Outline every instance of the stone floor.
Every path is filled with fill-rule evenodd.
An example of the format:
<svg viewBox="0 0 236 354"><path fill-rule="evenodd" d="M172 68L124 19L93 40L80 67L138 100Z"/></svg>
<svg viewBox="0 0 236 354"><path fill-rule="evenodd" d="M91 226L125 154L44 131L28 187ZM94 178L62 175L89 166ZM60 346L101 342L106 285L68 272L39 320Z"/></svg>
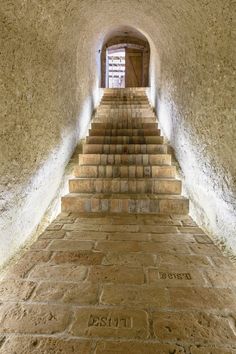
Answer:
<svg viewBox="0 0 236 354"><path fill-rule="evenodd" d="M201 354L223 354L236 353L236 268L219 250L189 216L159 215L109 215L92 213L82 214L62 213L57 218L22 257L17 263L8 268L0 283L0 352L5 354L86 353L106 354L111 353L148 353L178 354L182 353Z"/></svg>

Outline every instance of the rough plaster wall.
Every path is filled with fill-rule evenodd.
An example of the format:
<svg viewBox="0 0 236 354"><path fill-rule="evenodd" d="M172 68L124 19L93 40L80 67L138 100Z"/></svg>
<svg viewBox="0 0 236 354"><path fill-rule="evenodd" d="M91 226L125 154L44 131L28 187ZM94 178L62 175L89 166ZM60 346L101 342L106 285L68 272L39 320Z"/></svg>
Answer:
<svg viewBox="0 0 236 354"><path fill-rule="evenodd" d="M33 232L58 190L65 166L70 157L76 143L86 132L92 109L99 99L98 91L100 54L104 39L111 30L123 25L132 26L147 36L151 47L151 97L157 108L163 131L175 149L183 174L187 191L191 198L195 216L214 234L225 239L236 250L235 218L235 123L230 109L233 99L232 81L231 20L233 1L210 0L158 0L77 0L37 1L21 0L14 2L3 0L1 4L1 26L0 30L1 46L1 113L1 161L0 170L2 178L1 223L3 230L0 237L2 263Z"/></svg>
<svg viewBox="0 0 236 354"><path fill-rule="evenodd" d="M55 196L61 188L61 183L65 168L78 141L86 131L96 97L93 96L93 85L96 81L95 61L87 61L87 57L93 58L89 50L93 51L92 45L84 50L83 65L78 65L78 55L77 48L87 40L85 31L79 34L73 32L78 30L74 25L71 10L65 2L61 2L59 9L51 2L51 8L47 2L37 1L22 1L12 2L4 0L1 4L0 51L1 74L0 87L0 135L0 162L1 190L0 205L0 264L4 263L35 230ZM55 209L50 212L49 219L57 213L59 204L54 202ZM70 19L70 31L65 30L66 22ZM79 127L83 121L83 130Z"/></svg>
<svg viewBox="0 0 236 354"><path fill-rule="evenodd" d="M235 71L233 55L233 32L232 18L234 11L232 1L211 1L205 6L202 1L201 8L205 15L199 16L195 12L195 22L189 11L185 17L181 16L184 23L186 34L192 26L190 33L192 42L185 46L186 40L182 41L176 49L174 57L164 52L160 53L161 71L158 78L160 87L156 104L157 110L163 130L175 151L185 183L185 190L191 201L191 214L217 241L236 252L236 145L235 94ZM192 24L188 28L186 24Z"/></svg>

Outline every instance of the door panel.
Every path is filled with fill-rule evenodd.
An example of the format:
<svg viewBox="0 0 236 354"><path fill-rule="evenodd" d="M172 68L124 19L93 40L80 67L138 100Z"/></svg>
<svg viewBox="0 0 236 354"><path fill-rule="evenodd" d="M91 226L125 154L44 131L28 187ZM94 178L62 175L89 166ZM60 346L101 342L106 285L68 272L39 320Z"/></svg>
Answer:
<svg viewBox="0 0 236 354"><path fill-rule="evenodd" d="M125 79L126 87L142 87L143 85L143 52L141 51L129 48L126 48L125 57Z"/></svg>

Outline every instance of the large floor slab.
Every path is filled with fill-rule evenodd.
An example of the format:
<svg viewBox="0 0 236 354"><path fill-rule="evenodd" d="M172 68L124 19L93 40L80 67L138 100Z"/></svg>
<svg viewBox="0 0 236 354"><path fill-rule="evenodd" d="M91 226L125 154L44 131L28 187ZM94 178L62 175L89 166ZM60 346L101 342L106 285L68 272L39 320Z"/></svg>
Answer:
<svg viewBox="0 0 236 354"><path fill-rule="evenodd" d="M235 329L236 311L236 268L221 252L195 223L187 215L142 215L138 214L126 215L90 213L77 214L62 213L57 218L21 257L18 262L7 268L0 283L0 353L5 354L97 353L150 354L154 353L197 354L236 354L236 333Z"/></svg>

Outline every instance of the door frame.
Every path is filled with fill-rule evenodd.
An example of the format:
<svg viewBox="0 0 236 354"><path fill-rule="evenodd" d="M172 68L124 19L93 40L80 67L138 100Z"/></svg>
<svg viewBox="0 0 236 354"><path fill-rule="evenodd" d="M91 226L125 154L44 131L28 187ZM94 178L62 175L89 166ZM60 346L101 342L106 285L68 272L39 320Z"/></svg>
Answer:
<svg viewBox="0 0 236 354"><path fill-rule="evenodd" d="M144 74L143 55L143 50L142 50L135 48L126 48L125 53L125 87L143 87L144 85ZM133 64L132 60L130 60L129 56L139 56L141 59L141 76L137 77ZM134 75L136 76L137 81L141 81L140 82L137 86L133 86L130 81L130 73L127 72L130 70L127 70L128 66L132 65ZM128 81L129 78L129 83Z"/></svg>
<svg viewBox="0 0 236 354"><path fill-rule="evenodd" d="M125 36L121 37L114 37L104 44L101 54L101 85L102 89L107 87L107 49L116 49L127 48L138 49L142 51L143 53L143 80L142 85L143 87L147 87L149 82L149 70L150 50L149 43L146 41L137 38Z"/></svg>

